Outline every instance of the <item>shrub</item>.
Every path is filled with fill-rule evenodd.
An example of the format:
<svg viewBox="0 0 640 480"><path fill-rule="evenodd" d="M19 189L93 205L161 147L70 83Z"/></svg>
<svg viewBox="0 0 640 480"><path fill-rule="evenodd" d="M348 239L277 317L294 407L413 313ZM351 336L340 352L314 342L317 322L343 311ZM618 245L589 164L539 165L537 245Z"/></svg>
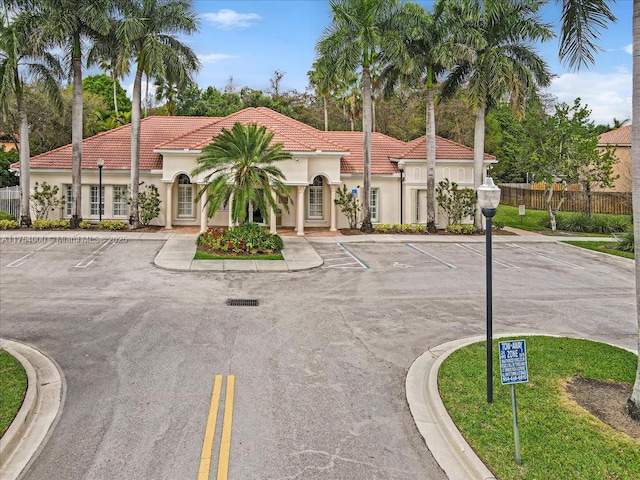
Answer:
<svg viewBox="0 0 640 480"><path fill-rule="evenodd" d="M197 244L218 252L242 254L273 253L281 251L284 246L282 239L278 235L272 234L258 224L252 223L246 223L240 226L227 229L215 228L210 228L205 232L199 235Z"/></svg>
<svg viewBox="0 0 640 480"><path fill-rule="evenodd" d="M0 219L0 230L4 230L15 229L19 227L19 223L15 220L5 219Z"/></svg>
<svg viewBox="0 0 640 480"><path fill-rule="evenodd" d="M427 228L426 225L423 225L419 224L414 226L414 232L417 233L425 233L427 232Z"/></svg>
<svg viewBox="0 0 640 480"><path fill-rule="evenodd" d="M457 182L450 182L447 178L437 184L436 191L436 199L441 208L444 210L448 218L448 224L460 224L464 218L469 217L474 215L477 196L474 190L467 188L459 189Z"/></svg>
<svg viewBox="0 0 640 480"><path fill-rule="evenodd" d="M145 227L149 225L152 220L160 215L160 204L161 202L159 193L157 187L152 184L146 186L147 191L139 192L137 197L139 222Z"/></svg>
<svg viewBox="0 0 640 480"><path fill-rule="evenodd" d="M392 228L390 224L376 224L374 227L376 232L381 233L388 233Z"/></svg>
<svg viewBox="0 0 640 480"><path fill-rule="evenodd" d="M86 220L84 220L80 222L78 226L82 229L90 229L92 226L91 222Z"/></svg>
<svg viewBox="0 0 640 480"><path fill-rule="evenodd" d="M55 220L37 219L32 222L33 228L37 230L54 229L62 229L70 227L70 222L67 220Z"/></svg>
<svg viewBox="0 0 640 480"><path fill-rule="evenodd" d="M16 221L16 220L15 216L5 211L0 211L0 220L9 220Z"/></svg>
<svg viewBox="0 0 640 480"><path fill-rule="evenodd" d="M347 218L350 228L355 229L358 225L358 216L361 210L361 205L356 195L352 191L348 190L346 185L344 183L342 187L337 189L337 197L335 200L335 204L339 206L342 213L344 213Z"/></svg>
<svg viewBox="0 0 640 480"><path fill-rule="evenodd" d="M618 241L617 248L619 250L627 252L634 252L634 235L633 231L625 233Z"/></svg>
<svg viewBox="0 0 640 480"><path fill-rule="evenodd" d="M65 204L65 197L61 195L58 198L59 187L55 185L50 185L46 182L43 182L41 186L36 181L33 193L31 196L31 205L37 220L46 219L51 211L55 210L61 207Z"/></svg>
<svg viewBox="0 0 640 480"><path fill-rule="evenodd" d="M470 224L456 224L454 225L447 225L445 229L446 233L459 234L472 234L476 231L474 225Z"/></svg>
<svg viewBox="0 0 640 480"><path fill-rule="evenodd" d="M103 220L99 222L99 227L100 229L109 230L121 230L127 228L126 224L120 220Z"/></svg>
<svg viewBox="0 0 640 480"><path fill-rule="evenodd" d="M604 233L621 232L627 230L629 226L629 220L625 217L620 217L595 214L590 217L583 213L566 214L557 217L557 230L591 233Z"/></svg>

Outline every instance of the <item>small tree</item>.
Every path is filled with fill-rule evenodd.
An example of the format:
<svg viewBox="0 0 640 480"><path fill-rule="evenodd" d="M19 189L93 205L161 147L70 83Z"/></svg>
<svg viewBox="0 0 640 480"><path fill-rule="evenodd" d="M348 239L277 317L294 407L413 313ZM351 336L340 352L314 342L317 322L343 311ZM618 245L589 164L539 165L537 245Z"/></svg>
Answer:
<svg viewBox="0 0 640 480"><path fill-rule="evenodd" d="M356 195L352 191L348 190L344 183L342 187L337 189L337 197L335 200L335 204L339 206L341 211L347 218L349 225L349 227L353 229L358 228L358 220L361 209L361 205Z"/></svg>
<svg viewBox="0 0 640 480"><path fill-rule="evenodd" d="M444 210L448 218L448 225L461 224L464 217L471 217L475 214L476 192L468 188L459 189L457 182L451 182L448 178L438 183L436 190L436 199L441 208Z"/></svg>
<svg viewBox="0 0 640 480"><path fill-rule="evenodd" d="M65 197L61 195L58 197L59 190L58 186L50 185L46 182L43 182L41 188L38 182L35 182L34 192L31 196L31 208L33 211L36 219L47 219L50 212L63 206L65 202Z"/></svg>
<svg viewBox="0 0 640 480"><path fill-rule="evenodd" d="M139 192L137 197L138 211L138 221L145 227L149 225L151 221L159 216L160 212L160 205L161 201L159 197L159 193L157 187L152 184L146 186L146 191Z"/></svg>

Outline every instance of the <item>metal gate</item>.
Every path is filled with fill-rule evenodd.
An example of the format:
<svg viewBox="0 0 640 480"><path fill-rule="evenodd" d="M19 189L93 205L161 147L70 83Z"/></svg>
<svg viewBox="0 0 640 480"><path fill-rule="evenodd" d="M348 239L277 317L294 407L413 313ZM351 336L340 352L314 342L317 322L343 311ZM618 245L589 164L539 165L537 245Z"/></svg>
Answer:
<svg viewBox="0 0 640 480"><path fill-rule="evenodd" d="M20 195L19 186L0 188L0 211L8 212L12 215L18 220L20 216Z"/></svg>

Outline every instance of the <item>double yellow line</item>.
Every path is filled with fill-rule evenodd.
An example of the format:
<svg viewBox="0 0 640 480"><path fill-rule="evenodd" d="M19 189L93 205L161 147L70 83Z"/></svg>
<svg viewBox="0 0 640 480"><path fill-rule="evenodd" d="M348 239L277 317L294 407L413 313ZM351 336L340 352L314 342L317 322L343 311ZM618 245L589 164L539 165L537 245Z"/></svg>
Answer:
<svg viewBox="0 0 640 480"><path fill-rule="evenodd" d="M213 451L219 406L221 397L223 381L223 375L215 375L214 381L204 438L197 480L209 480ZM228 475L232 425L235 379L235 375L228 375L226 382L226 391L224 403L224 410L218 462L217 480L227 480Z"/></svg>

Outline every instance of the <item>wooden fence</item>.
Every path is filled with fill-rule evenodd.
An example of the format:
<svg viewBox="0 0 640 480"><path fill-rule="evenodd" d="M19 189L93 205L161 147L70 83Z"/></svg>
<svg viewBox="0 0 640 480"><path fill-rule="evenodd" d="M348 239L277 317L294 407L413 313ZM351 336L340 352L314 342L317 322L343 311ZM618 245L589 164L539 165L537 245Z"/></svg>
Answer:
<svg viewBox="0 0 640 480"><path fill-rule="evenodd" d="M500 185L501 193L500 204L515 206L524 205L528 208L542 210L546 210L545 192L541 190L532 190L529 184L523 185ZM632 214L631 192L592 192L591 197L592 213L622 214L627 215ZM560 211L587 212L587 194L583 191L565 191L565 200ZM554 191L551 204L555 209L561 198L561 191Z"/></svg>

